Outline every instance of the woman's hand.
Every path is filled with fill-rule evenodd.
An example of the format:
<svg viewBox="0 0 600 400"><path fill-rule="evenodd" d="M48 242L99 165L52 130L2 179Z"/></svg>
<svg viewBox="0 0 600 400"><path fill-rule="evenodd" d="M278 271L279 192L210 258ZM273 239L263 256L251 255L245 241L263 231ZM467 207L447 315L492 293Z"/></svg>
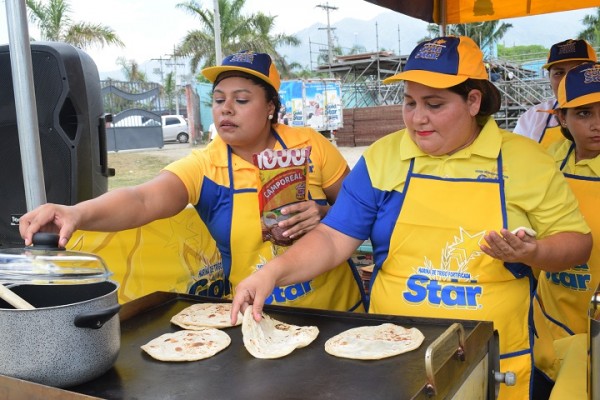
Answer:
<svg viewBox="0 0 600 400"><path fill-rule="evenodd" d="M479 246L483 252L492 257L507 262L520 262L531 266L531 262L535 259L538 248L538 241L533 237L529 235L523 230L519 230L514 234L506 229L501 229L499 233L491 230L484 238L488 244Z"/></svg>
<svg viewBox="0 0 600 400"><path fill-rule="evenodd" d="M21 236L24 240L26 246L31 245L33 234L40 232L50 232L59 234L59 247L66 247L68 241L76 229L78 221L80 217L75 207L48 203L41 206L27 213L20 218L19 223L19 228Z"/></svg>
<svg viewBox="0 0 600 400"><path fill-rule="evenodd" d="M320 222L322 217L327 213L329 206L321 206L312 200L305 201L296 203L284 207L281 211L283 215L291 215L291 217L286 220L279 222L278 225L280 228L284 229L283 236L288 238L297 239L316 227Z"/></svg>
<svg viewBox="0 0 600 400"><path fill-rule="evenodd" d="M499 233L491 231L484 237L488 244L479 246L483 252L492 257L508 262L519 262L549 272L558 272L588 262L591 252L593 242L591 233L585 234L574 232L564 232L556 233L538 240L521 230L514 234L503 228Z"/></svg>
<svg viewBox="0 0 600 400"><path fill-rule="evenodd" d="M235 289L235 295L232 302L231 319L232 325L236 325L238 312L244 312L248 305L252 307L254 319L258 322L262 317L262 311L266 298L272 293L275 286L275 277L264 267L240 282Z"/></svg>

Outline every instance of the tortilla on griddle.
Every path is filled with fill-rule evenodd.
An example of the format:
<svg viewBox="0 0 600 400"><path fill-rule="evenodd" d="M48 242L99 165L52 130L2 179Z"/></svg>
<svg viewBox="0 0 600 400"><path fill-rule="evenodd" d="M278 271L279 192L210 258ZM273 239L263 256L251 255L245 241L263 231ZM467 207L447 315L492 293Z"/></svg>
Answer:
<svg viewBox="0 0 600 400"><path fill-rule="evenodd" d="M366 326L349 329L327 340L325 344L325 351L334 356L345 358L365 360L376 360L394 356L417 349L422 343L424 339L424 335L416 328L407 329L401 326L390 323L385 323L377 326Z"/></svg>
<svg viewBox="0 0 600 400"><path fill-rule="evenodd" d="M141 349L157 360L178 362L189 361L195 361L208 358L213 356L230 345L231 339L225 332L212 328L206 328L202 330L181 330L176 332L164 334L142 346Z"/></svg>
<svg viewBox="0 0 600 400"><path fill-rule="evenodd" d="M207 327L214 328L223 328L232 327L230 315L231 311L231 303L198 303L187 307L171 318L171 322L185 329L194 330L203 329ZM240 312L238 315L236 326L241 324L242 315Z"/></svg>
<svg viewBox="0 0 600 400"><path fill-rule="evenodd" d="M252 315L252 307L247 307L244 313L242 327L243 341L244 345L250 354L257 358L264 359L271 359L283 357L291 353L297 348L305 347L315 340L319 332L318 328L314 326L297 326L278 321L263 313L263 316L260 322L256 322Z"/></svg>

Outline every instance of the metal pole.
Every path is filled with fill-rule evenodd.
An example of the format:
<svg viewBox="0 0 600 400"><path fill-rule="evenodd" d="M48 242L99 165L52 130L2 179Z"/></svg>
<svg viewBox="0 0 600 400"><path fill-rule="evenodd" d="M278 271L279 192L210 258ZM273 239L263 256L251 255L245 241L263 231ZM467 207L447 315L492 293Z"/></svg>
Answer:
<svg viewBox="0 0 600 400"><path fill-rule="evenodd" d="M32 60L28 29L26 9L24 0L5 0L9 38L9 50L11 63L18 133L27 210L29 211L47 202L46 198L42 159L35 94L34 89Z"/></svg>
<svg viewBox="0 0 600 400"><path fill-rule="evenodd" d="M161 84L164 89L165 82L164 80L163 65L163 61L165 61L166 60L161 57L157 59L153 59L151 60L156 60L160 62L160 68ZM164 94L164 91L161 92L163 93L159 93L158 100L158 104L159 114L162 111L161 98Z"/></svg>
<svg viewBox="0 0 600 400"><path fill-rule="evenodd" d="M177 82L178 82L177 71L178 60L177 59L177 53L175 47L174 48L173 52L174 66L174 79L176 100L175 105L176 106L175 115L180 115L179 106L179 90Z"/></svg>
<svg viewBox="0 0 600 400"><path fill-rule="evenodd" d="M333 48L334 46L333 41L332 30L335 30L335 28L332 28L330 24L330 10L337 10L337 7L329 6L328 2L324 5L317 5L316 7L322 8L322 9L326 10L327 14L327 28L327 36L328 44L327 42L328 51L328 55L329 77L335 77L332 71L333 57ZM323 29L322 27L318 29Z"/></svg>
<svg viewBox="0 0 600 400"><path fill-rule="evenodd" d="M440 19L439 23L440 25L440 35L442 36L446 36L447 20L447 7L446 0L441 0L438 4Z"/></svg>
<svg viewBox="0 0 600 400"><path fill-rule="evenodd" d="M377 80L378 100L377 98L378 103L380 102L382 97L381 94L381 83L380 62L379 44L378 29L378 24L376 21L375 25L376 35L376 48L377 60L376 58L377 64Z"/></svg>
<svg viewBox="0 0 600 400"><path fill-rule="evenodd" d="M218 0L214 0L214 14L213 23L215 46L215 65L221 65L222 59L221 36L220 14Z"/></svg>

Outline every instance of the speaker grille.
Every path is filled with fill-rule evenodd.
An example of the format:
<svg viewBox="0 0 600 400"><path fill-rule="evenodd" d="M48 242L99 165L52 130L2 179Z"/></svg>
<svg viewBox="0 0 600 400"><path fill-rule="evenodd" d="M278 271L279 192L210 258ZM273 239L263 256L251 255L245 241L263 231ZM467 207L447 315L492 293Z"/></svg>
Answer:
<svg viewBox="0 0 600 400"><path fill-rule="evenodd" d="M87 54L64 43L40 42L31 44L34 83L46 197L48 202L70 205L99 195L107 191L107 177L102 174L101 158L106 159L106 149L101 155L98 122L103 112L97 69ZM14 217L22 215L27 210L15 108L9 50L8 46L0 46L0 163L0 247L22 243Z"/></svg>

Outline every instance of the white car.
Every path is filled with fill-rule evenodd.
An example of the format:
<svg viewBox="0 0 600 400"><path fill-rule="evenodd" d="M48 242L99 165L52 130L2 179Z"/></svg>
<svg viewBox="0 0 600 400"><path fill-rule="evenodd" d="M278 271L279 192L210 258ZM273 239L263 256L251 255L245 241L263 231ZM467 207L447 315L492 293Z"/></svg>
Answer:
<svg viewBox="0 0 600 400"><path fill-rule="evenodd" d="M189 140L189 130L187 122L183 116L179 115L166 115L161 117L162 122L163 138L164 141L177 141L180 143L187 143Z"/></svg>

